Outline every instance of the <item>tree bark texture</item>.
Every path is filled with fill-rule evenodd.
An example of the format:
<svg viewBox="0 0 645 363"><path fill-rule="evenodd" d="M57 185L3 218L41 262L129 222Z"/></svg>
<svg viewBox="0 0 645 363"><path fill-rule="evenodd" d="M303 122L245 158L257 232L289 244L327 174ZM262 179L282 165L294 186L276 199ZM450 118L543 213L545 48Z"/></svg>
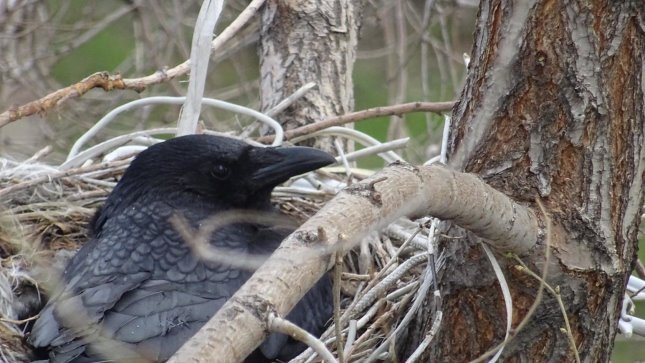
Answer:
<svg viewBox="0 0 645 363"><path fill-rule="evenodd" d="M644 78L645 8L641 0L627 1L596 0L590 1L533 1L483 0L480 5L468 79L454 112L449 145L449 164L456 169L478 174L494 188L537 210L536 201L540 200L553 224L550 240L552 256L545 264L544 242L522 258L538 276L546 265L548 285L559 287L577 348L583 362L609 361L627 278L635 261L640 210L643 203L645 152ZM443 323L440 331L420 361L462 362L474 359L504 340L505 331L505 310L501 291L476 237L454 226L447 232L462 239L446 239L440 243L449 257L440 284L443 297ZM563 331L564 320L554 296L546 293L529 323L506 347L502 357L505 362L572 362L575 356ZM540 283L514 268L514 260L499 256L513 296L513 327L525 317L535 298ZM430 308L426 308L425 316L410 328L407 341L399 347L403 355L409 355L431 327Z"/></svg>
<svg viewBox="0 0 645 363"><path fill-rule="evenodd" d="M279 120L285 129L291 129L331 117L353 112L354 102L352 75L355 58L362 1L344 0L268 0L262 13L262 21L260 41L261 103L261 109L266 111L276 105L308 82L315 82L317 87L309 91L279 116ZM318 139L316 146L327 151L336 150L328 138Z"/></svg>

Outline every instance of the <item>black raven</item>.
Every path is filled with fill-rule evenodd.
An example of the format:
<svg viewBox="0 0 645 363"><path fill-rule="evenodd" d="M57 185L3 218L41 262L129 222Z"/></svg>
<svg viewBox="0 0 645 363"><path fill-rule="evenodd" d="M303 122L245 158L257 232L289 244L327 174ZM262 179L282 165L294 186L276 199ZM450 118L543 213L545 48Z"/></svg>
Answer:
<svg viewBox="0 0 645 363"><path fill-rule="evenodd" d="M270 204L270 195L275 186L291 177L333 163L335 158L319 150L305 147L259 148L231 138L203 135L191 135L171 139L148 148L136 157L91 223L92 237L70 261L63 274L63 287L48 303L35 323L29 339L33 346L47 352L50 362L142 361L165 361L211 317L251 275L250 271L196 257L168 219L175 215L183 216L195 229L208 217L233 210L278 214ZM218 228L211 236L209 242L212 247L253 255L272 253L288 232L257 223L251 218ZM320 334L331 313L331 281L324 276L286 318L315 334ZM273 333L245 362L268 362L275 359L289 360L305 348L286 336Z"/></svg>

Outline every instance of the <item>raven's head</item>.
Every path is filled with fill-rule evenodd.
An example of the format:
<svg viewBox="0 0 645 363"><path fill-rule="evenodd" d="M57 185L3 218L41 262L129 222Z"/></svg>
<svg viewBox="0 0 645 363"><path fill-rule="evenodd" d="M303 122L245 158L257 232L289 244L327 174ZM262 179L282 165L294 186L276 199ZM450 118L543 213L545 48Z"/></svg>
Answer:
<svg viewBox="0 0 645 363"><path fill-rule="evenodd" d="M222 209L226 208L265 209L270 207L270 194L274 187L292 177L334 163L335 159L323 151L306 147L256 147L235 139L209 135L189 135L171 139L152 146L140 153L133 161L108 198L102 210L95 218L92 229L99 229L103 219L143 197L150 197L154 200L167 200L171 203L178 201L213 204Z"/></svg>

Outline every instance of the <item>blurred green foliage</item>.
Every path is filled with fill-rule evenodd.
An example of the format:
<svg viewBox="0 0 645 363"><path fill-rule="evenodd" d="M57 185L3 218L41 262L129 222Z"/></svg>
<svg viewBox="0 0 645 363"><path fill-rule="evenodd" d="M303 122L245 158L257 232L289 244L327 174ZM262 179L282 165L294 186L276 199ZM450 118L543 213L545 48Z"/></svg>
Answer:
<svg viewBox="0 0 645 363"><path fill-rule="evenodd" d="M129 14L117 20L94 36L90 40L61 58L52 68L52 74L56 80L62 84L70 84L76 82L85 77L99 71L118 71L118 67L134 49L134 42L132 25L133 17ZM62 22L72 24L76 23L78 19L88 16L84 0L73 0L66 6ZM91 12L95 14L106 14L118 4L111 1L103 1L94 3L96 8ZM54 9L58 9L63 5L60 0L54 0L49 5Z"/></svg>
<svg viewBox="0 0 645 363"><path fill-rule="evenodd" d="M63 84L70 84L96 72L108 70L112 72L118 71L118 67L126 58L131 52L134 45L131 28L131 20L126 17L113 25L97 34L93 40L76 49L53 66L52 73L56 80Z"/></svg>

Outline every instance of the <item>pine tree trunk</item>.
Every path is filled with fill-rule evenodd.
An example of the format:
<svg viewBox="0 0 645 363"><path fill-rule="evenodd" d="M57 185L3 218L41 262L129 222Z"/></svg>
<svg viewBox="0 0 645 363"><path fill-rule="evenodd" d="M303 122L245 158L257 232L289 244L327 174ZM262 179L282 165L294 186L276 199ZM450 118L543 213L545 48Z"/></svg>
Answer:
<svg viewBox="0 0 645 363"><path fill-rule="evenodd" d="M641 0L625 1L535 1L481 0L467 84L454 111L449 147L449 165L456 169L479 174L487 183L518 201L539 210L538 201L543 205L553 225L550 236L551 256L547 265L547 283L560 291L577 349L583 362L609 361L627 278L635 261L640 212L643 201L645 158L644 70L645 28L645 9ZM441 278L443 321L440 331L419 361L462 362L474 359L504 340L506 326L504 301L490 264L476 238L456 227L447 227L448 233L461 239L446 239L440 243L448 256L446 269ZM504 362L574 362L574 354L566 334L561 330L565 325L563 315L554 296L545 291L542 301L528 323L504 349ZM517 261L498 254L513 296L513 328L524 318L536 298L539 282L516 268ZM429 331L433 316L427 307L424 318L410 327L408 338L399 346L403 356L409 355ZM545 241L527 255L519 257L539 276L545 267Z"/></svg>

